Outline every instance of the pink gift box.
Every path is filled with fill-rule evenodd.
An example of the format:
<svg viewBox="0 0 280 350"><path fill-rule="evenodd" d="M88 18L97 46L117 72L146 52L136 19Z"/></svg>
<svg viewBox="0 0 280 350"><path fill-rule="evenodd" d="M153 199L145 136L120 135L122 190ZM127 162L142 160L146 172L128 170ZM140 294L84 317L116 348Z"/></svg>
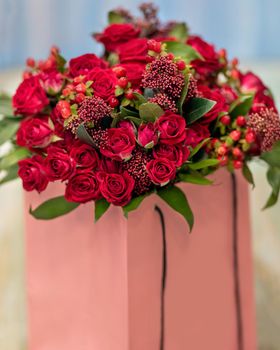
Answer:
<svg viewBox="0 0 280 350"><path fill-rule="evenodd" d="M251 350L256 350L252 263L247 186L239 174L237 181L237 226L235 231L233 226L233 194L230 174L220 171L213 175L216 185L204 187L184 184L180 185L187 195L194 212L196 221L193 232L189 234L185 220L154 195L146 199L138 210L132 212L126 220L120 208L113 207L94 225L93 204L83 205L69 215L50 221L38 221L26 214L27 284L29 324L29 350ZM48 198L63 194L61 184L55 184L46 193L39 195L32 193L26 194L26 204L34 207ZM166 235L166 255L163 254L163 227ZM166 275L163 274L163 256L166 260ZM163 292L162 277L165 276L166 287ZM160 213L155 207L160 208L164 221L162 226Z"/></svg>

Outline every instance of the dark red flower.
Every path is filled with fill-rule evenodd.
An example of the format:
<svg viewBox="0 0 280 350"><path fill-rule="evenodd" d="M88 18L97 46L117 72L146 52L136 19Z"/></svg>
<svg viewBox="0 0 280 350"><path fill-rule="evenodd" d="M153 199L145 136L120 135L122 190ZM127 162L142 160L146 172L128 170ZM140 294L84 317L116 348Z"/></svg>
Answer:
<svg viewBox="0 0 280 350"><path fill-rule="evenodd" d="M203 124L195 123L197 124L193 124L190 128L187 128L186 133L186 139L185 143L193 148L194 148L202 141L210 137L210 133L208 127L205 125L201 125Z"/></svg>
<svg viewBox="0 0 280 350"><path fill-rule="evenodd" d="M43 88L39 80L38 76L33 76L26 79L21 83L17 89L12 101L14 109L16 114L22 114L26 116L36 114L42 111L49 103L49 101Z"/></svg>
<svg viewBox="0 0 280 350"><path fill-rule="evenodd" d="M104 69L96 68L87 75L87 80L92 81L93 81L92 86L91 84L92 89L93 87L94 95L99 97L106 101L109 101L114 95L115 97L115 90L117 83L117 79L115 73L110 69Z"/></svg>
<svg viewBox="0 0 280 350"><path fill-rule="evenodd" d="M146 168L149 176L152 182L157 185L163 186L167 184L171 180L175 179L176 173L176 168L174 162L169 160L170 159L162 158L157 158L148 162Z"/></svg>
<svg viewBox="0 0 280 350"><path fill-rule="evenodd" d="M89 170L78 170L69 180L66 186L65 197L69 202L85 203L90 201L99 199L101 198L100 189L100 184L95 173Z"/></svg>
<svg viewBox="0 0 280 350"><path fill-rule="evenodd" d="M17 133L17 143L18 145L30 148L35 147L39 147L43 148L47 146L50 142L53 135L53 132L48 123L48 118L44 118L43 116L39 117L28 119L23 120L20 125L19 129Z"/></svg>
<svg viewBox="0 0 280 350"><path fill-rule="evenodd" d="M39 192L39 193L45 190L48 184L48 181L43 164L43 158L37 155L27 159L22 160L18 162L19 167L18 176L22 179L23 187L26 191L31 191L35 190Z"/></svg>
<svg viewBox="0 0 280 350"><path fill-rule="evenodd" d="M46 170L49 180L53 181L57 180L61 180L63 181L68 179L75 173L76 167L76 162L62 149L58 147L54 146L50 146L47 151L48 154L46 160L45 159Z"/></svg>
<svg viewBox="0 0 280 350"><path fill-rule="evenodd" d="M72 147L70 153L70 157L72 157L76 162L79 167L84 168L92 168L90 169L95 170L98 168L100 161L97 151L91 146L77 141Z"/></svg>
<svg viewBox="0 0 280 350"><path fill-rule="evenodd" d="M119 66L124 67L127 73L127 78L130 83L131 83L133 88L138 88L140 87L144 71L145 71L146 65L145 63L139 62L128 62L117 65Z"/></svg>
<svg viewBox="0 0 280 350"><path fill-rule="evenodd" d="M99 34L95 34L95 39L100 42L104 44L106 50L109 51L115 51L119 46L120 45L129 41L130 40L138 37L140 33L140 30L135 28L132 24L111 24L105 29L103 33Z"/></svg>
<svg viewBox="0 0 280 350"><path fill-rule="evenodd" d="M169 111L167 111L163 116L159 117L159 118L156 123L157 130L160 132L160 141L161 143L170 144L177 144L182 142L185 140L186 134L185 135L186 124L185 119L181 116Z"/></svg>
<svg viewBox="0 0 280 350"><path fill-rule="evenodd" d="M133 179L127 172L121 174L107 173L100 173L99 178L101 183L100 188L102 194L107 201L115 205L120 206L124 206L129 203L131 199L135 181Z"/></svg>
<svg viewBox="0 0 280 350"><path fill-rule="evenodd" d="M69 68L71 76L74 77L82 75L86 75L90 72L95 68L103 68L103 69L107 67L107 63L98 57L94 54L84 54L84 55L71 59L69 63Z"/></svg>
<svg viewBox="0 0 280 350"><path fill-rule="evenodd" d="M190 152L187 146L179 145L174 145L159 143L153 150L153 154L154 158L161 158L167 159L175 164L176 167L179 167L188 159Z"/></svg>
<svg viewBox="0 0 280 350"><path fill-rule="evenodd" d="M129 41L121 45L117 48L117 52L119 55L119 59L121 63L130 62L140 61L146 64L146 57L148 52L147 39L145 38L137 38Z"/></svg>
<svg viewBox="0 0 280 350"><path fill-rule="evenodd" d="M139 145L145 148L151 148L155 146L158 140L158 133L153 123L149 122L150 123L144 124L144 123L139 126L138 131L138 141Z"/></svg>

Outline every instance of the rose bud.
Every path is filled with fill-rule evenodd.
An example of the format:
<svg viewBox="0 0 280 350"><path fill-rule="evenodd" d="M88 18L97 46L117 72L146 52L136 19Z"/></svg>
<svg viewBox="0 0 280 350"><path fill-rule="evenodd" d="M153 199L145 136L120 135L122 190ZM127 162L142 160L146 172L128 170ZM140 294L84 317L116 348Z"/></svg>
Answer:
<svg viewBox="0 0 280 350"><path fill-rule="evenodd" d="M158 140L158 134L153 123L150 122L150 123L140 125L138 131L138 141L139 145L147 149L152 148L155 146Z"/></svg>
<svg viewBox="0 0 280 350"><path fill-rule="evenodd" d="M157 120L156 125L157 129L160 133L160 139L162 143L171 144L177 144L183 142L186 138L186 123L184 118L183 117L172 112L167 111L167 112Z"/></svg>
<svg viewBox="0 0 280 350"><path fill-rule="evenodd" d="M42 73L40 76L43 87L46 92L50 95L54 95L58 94L61 90L63 85L63 78L60 72L52 71L49 73Z"/></svg>
<svg viewBox="0 0 280 350"><path fill-rule="evenodd" d="M172 180L175 179L176 173L176 168L174 163L167 159L163 158L159 158L152 160L147 163L146 169L151 180L154 184L158 185L163 186L167 184Z"/></svg>

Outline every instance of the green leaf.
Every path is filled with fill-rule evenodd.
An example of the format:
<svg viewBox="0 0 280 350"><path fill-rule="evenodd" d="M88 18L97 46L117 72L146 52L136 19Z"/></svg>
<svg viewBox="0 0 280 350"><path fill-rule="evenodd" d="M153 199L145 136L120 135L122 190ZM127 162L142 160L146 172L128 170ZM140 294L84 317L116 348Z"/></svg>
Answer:
<svg viewBox="0 0 280 350"><path fill-rule="evenodd" d="M265 209L270 207L274 205L277 201L279 196L280 188L280 167L270 167L267 173L267 179L272 189L272 192L264 208Z"/></svg>
<svg viewBox="0 0 280 350"><path fill-rule="evenodd" d="M141 195L132 199L127 205L123 207L123 211L125 216L128 217L128 213L132 211L137 209L145 198L150 194L143 194L145 195Z"/></svg>
<svg viewBox="0 0 280 350"><path fill-rule="evenodd" d="M153 122L159 117L163 115L164 113L163 109L157 104L153 103L145 103L140 105L139 110L140 118L148 122Z"/></svg>
<svg viewBox="0 0 280 350"><path fill-rule="evenodd" d="M190 101L186 104L185 111L185 117L187 121L187 125L189 125L195 122L205 115L207 113L216 105L216 101L208 100L210 99L200 98L193 98L189 100Z"/></svg>
<svg viewBox="0 0 280 350"><path fill-rule="evenodd" d="M266 162L271 166L280 167L280 141L278 141L274 146L271 151L266 152L261 155L260 158Z"/></svg>
<svg viewBox="0 0 280 350"><path fill-rule="evenodd" d="M129 116L139 117L139 112L135 110L125 107L120 107L120 114L122 118Z"/></svg>
<svg viewBox="0 0 280 350"><path fill-rule="evenodd" d="M106 200L103 198L96 201L95 202L95 222L97 222L108 209L110 207L110 203Z"/></svg>
<svg viewBox="0 0 280 350"><path fill-rule="evenodd" d="M183 216L187 222L189 226L190 231L192 230L194 222L194 216L187 199L183 191L174 185L173 187L166 187L158 190L157 194L161 198L172 208Z"/></svg>
<svg viewBox="0 0 280 350"><path fill-rule="evenodd" d="M209 185L213 184L213 181L210 180L205 177L198 172L192 171L194 172L192 172L188 174L179 173L179 177L180 181L194 184L201 185Z"/></svg>
<svg viewBox="0 0 280 350"><path fill-rule="evenodd" d="M193 170L199 170L208 167L217 166L219 164L219 160L215 159L205 159L196 163L192 163L188 164L188 167Z"/></svg>
<svg viewBox="0 0 280 350"><path fill-rule="evenodd" d="M0 145L1 145L7 141L11 140L13 138L17 131L19 127L19 122L17 121L13 121L9 119L4 119L0 121Z"/></svg>
<svg viewBox="0 0 280 350"><path fill-rule="evenodd" d="M168 34L168 36L173 37L174 37L180 41L181 42L186 42L188 35L188 28L186 24L187 23L175 23L172 28Z"/></svg>
<svg viewBox="0 0 280 350"><path fill-rule="evenodd" d="M17 148L13 150L12 151L12 152L3 157L0 161L0 170L3 170L8 168L12 166L17 163L21 160L26 158L30 155L30 151L25 148Z"/></svg>
<svg viewBox="0 0 280 350"><path fill-rule="evenodd" d="M186 99L188 93L189 81L190 75L186 75L185 78L185 82L184 87L182 91L181 96L178 102L178 110L180 115L184 114L183 113L183 105Z"/></svg>
<svg viewBox="0 0 280 350"><path fill-rule="evenodd" d="M64 196L59 196L46 201L33 210L31 206L29 211L32 216L37 219L44 220L48 220L53 219L66 214L72 211L77 208L80 204L81 203L76 203L67 201Z"/></svg>
<svg viewBox="0 0 280 350"><path fill-rule="evenodd" d="M96 148L97 147L94 141L86 129L84 125L85 124L81 124L77 129L77 130L76 134L79 139L83 142Z"/></svg>
<svg viewBox="0 0 280 350"><path fill-rule="evenodd" d="M191 46L183 43L172 41L167 41L163 42L166 44L166 49L169 54L169 52L174 53L175 57L179 57L184 60L187 64L194 60L199 59L203 60L203 57L199 54L200 53Z"/></svg>
<svg viewBox="0 0 280 350"><path fill-rule="evenodd" d="M235 118L239 116L240 115L246 116L250 110L251 109L254 98L254 95L250 94L251 95L244 95L240 97L235 101L233 103L231 106L229 111L231 116Z"/></svg>
<svg viewBox="0 0 280 350"><path fill-rule="evenodd" d="M120 24L125 23L125 19L122 15L115 11L110 11L108 14L108 20L109 24Z"/></svg>
<svg viewBox="0 0 280 350"><path fill-rule="evenodd" d="M13 115L12 98L5 94L0 94L0 115Z"/></svg>
<svg viewBox="0 0 280 350"><path fill-rule="evenodd" d="M208 139L205 139L198 144L191 152L189 158L190 159L199 152L201 148L207 144L209 142L210 138L206 138Z"/></svg>
<svg viewBox="0 0 280 350"><path fill-rule="evenodd" d="M248 163L244 163L243 165L242 172L244 177L253 187L254 189L255 185L255 184L252 172L251 171L247 164Z"/></svg>
<svg viewBox="0 0 280 350"><path fill-rule="evenodd" d="M10 181L14 180L18 178L18 165L16 164L5 170L5 175L0 181L0 185L1 185Z"/></svg>
<svg viewBox="0 0 280 350"><path fill-rule="evenodd" d="M141 104L140 105L148 102L147 101L147 100L143 95L136 92L135 92L132 94L136 97L137 101Z"/></svg>

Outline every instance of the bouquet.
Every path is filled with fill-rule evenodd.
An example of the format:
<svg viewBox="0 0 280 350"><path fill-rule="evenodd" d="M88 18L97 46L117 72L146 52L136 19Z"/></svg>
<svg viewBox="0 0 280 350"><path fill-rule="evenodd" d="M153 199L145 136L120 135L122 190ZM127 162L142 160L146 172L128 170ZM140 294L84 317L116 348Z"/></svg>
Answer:
<svg viewBox="0 0 280 350"><path fill-rule="evenodd" d="M84 203L95 202L95 220L99 219L111 205L121 206L126 217L130 211L135 210L148 195L155 193L185 218L191 229L195 220L186 196L176 185L180 182L209 186L212 182L207 176L220 168L226 168L232 173L241 169L248 182L254 186L253 176L247 164L254 158L260 158L268 164L267 179L273 190L265 206L269 207L276 203L280 188L280 120L271 92L258 76L251 72L241 72L237 58L229 59L225 49L217 51L213 45L190 33L185 23L170 22L164 24L158 19L157 10L152 4L140 5L141 18L134 17L123 8L109 12L109 24L103 32L93 34L93 38L105 46L102 58L90 53L73 58L67 63L56 46L52 48L48 59L39 61L29 58L23 78L12 99L2 93L0 111L3 116L0 122L0 144L10 140L9 152L0 159L1 184L20 176L25 191L45 191L50 182L59 181L65 185L65 195L48 200L35 209L30 208L30 213L37 219L51 219L67 213Z"/></svg>

